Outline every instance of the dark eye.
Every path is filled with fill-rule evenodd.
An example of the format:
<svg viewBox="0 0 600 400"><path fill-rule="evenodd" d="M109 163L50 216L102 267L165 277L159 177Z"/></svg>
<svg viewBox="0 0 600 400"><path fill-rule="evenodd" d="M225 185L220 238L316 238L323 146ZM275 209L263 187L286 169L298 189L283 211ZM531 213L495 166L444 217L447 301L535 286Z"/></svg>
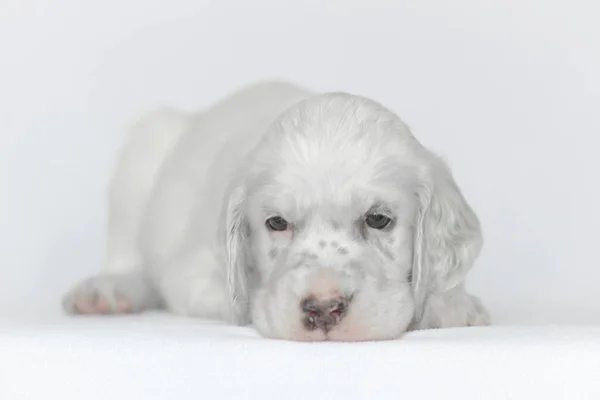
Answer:
<svg viewBox="0 0 600 400"><path fill-rule="evenodd" d="M371 214L366 217L366 224L371 228L380 230L385 228L386 227L390 224L391 220L390 218L382 214Z"/></svg>
<svg viewBox="0 0 600 400"><path fill-rule="evenodd" d="M282 217L276 216L268 219L267 218L266 224L267 228L272 231L284 231L288 229L288 222L284 219Z"/></svg>

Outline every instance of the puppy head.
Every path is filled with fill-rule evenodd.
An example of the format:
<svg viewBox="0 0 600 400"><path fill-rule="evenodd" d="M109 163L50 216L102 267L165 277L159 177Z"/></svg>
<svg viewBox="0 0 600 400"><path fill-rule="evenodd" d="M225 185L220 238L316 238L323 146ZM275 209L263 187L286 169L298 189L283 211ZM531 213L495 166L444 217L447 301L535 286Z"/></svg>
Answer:
<svg viewBox="0 0 600 400"><path fill-rule="evenodd" d="M353 341L393 339L399 337L422 312L430 290L447 290L460 282L479 248L468 243L479 236L465 237L464 229L474 227L465 222L472 214L445 168L413 138L406 126L392 113L373 101L345 94L326 94L303 101L284 112L258 145L238 181L233 182L225 218L228 280L231 301L240 322L251 320L263 336L304 341L327 340Z"/></svg>

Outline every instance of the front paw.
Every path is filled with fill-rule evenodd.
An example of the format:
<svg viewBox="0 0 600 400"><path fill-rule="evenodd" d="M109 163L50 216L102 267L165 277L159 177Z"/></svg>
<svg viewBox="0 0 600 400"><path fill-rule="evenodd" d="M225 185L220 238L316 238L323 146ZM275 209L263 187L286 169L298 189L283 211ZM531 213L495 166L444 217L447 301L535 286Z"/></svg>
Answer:
<svg viewBox="0 0 600 400"><path fill-rule="evenodd" d="M491 319L489 313L478 297L470 295L472 304L471 310L468 314L466 326L486 326L491 325Z"/></svg>
<svg viewBox="0 0 600 400"><path fill-rule="evenodd" d="M120 287L123 280L116 276L107 275L105 276L96 276L86 279L78 284L63 297L62 303L62 307L65 312L69 314L106 314L129 313L134 311L133 303Z"/></svg>

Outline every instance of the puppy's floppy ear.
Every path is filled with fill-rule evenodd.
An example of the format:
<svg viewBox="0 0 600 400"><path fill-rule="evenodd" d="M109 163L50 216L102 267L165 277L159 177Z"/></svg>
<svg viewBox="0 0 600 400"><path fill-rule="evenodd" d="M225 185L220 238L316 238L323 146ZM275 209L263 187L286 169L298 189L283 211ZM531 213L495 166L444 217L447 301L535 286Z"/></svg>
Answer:
<svg viewBox="0 0 600 400"><path fill-rule="evenodd" d="M224 253L226 281L228 296L232 313L231 317L236 324L243 325L249 323L249 275L251 266L249 260L248 240L250 233L250 228L245 213L245 186L237 183L229 192L229 196L225 200L224 223L222 237L224 237Z"/></svg>
<svg viewBox="0 0 600 400"><path fill-rule="evenodd" d="M419 211L415 233L412 282L417 308L417 320L421 316L429 295L448 291L461 283L479 255L483 242L480 223L476 215L463 196L446 164L434 155L430 155L426 170L423 174L418 192L419 204Z"/></svg>

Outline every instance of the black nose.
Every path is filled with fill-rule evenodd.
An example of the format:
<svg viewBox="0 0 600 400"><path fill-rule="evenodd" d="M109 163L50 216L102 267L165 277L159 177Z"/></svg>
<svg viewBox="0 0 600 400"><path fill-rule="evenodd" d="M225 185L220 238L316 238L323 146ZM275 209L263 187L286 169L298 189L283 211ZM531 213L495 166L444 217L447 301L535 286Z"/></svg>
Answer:
<svg viewBox="0 0 600 400"><path fill-rule="evenodd" d="M350 301L348 297L338 297L333 299L321 300L314 297L308 297L301 302L301 309L304 314L303 322L305 327L310 330L319 329L327 332L340 322L347 313L348 306Z"/></svg>

